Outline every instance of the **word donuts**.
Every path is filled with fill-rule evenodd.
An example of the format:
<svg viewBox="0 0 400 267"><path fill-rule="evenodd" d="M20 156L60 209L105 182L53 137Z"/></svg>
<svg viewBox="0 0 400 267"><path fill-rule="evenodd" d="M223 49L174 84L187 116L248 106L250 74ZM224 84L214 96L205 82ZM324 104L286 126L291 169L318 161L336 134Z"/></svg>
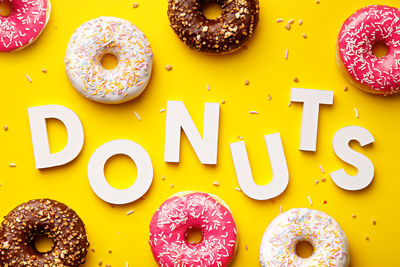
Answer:
<svg viewBox="0 0 400 267"><path fill-rule="evenodd" d="M9 213L1 225L0 232L0 266L79 266L84 263L89 245L86 235L84 224L77 214L70 208L63 204L50 199L38 199L29 201L18 206ZM54 244L51 251L44 253L38 252L33 244L34 239L40 235L45 235L52 239Z"/></svg>
<svg viewBox="0 0 400 267"><path fill-rule="evenodd" d="M144 34L133 24L123 19L112 17L100 17L82 24L74 33L69 42L65 58L66 72L69 79L75 89L84 96L90 99L101 103L112 104L116 104L128 101L140 95L146 87L149 81L152 69L153 57L152 51L149 43ZM118 65L113 69L109 70L104 68L101 64L101 59L106 54L112 54L118 59Z"/></svg>
<svg viewBox="0 0 400 267"><path fill-rule="evenodd" d="M400 11L396 8L379 5L372 5L361 9L356 12L347 19L342 26L338 37L337 46L337 57L338 63L342 71L353 85L365 91L376 94L383 95L390 95L400 91ZM384 44L388 49L387 54L383 57L378 57L373 54L373 47L379 43Z"/></svg>
<svg viewBox="0 0 400 267"><path fill-rule="evenodd" d="M328 266L345 267L349 266L349 247L347 238L338 223L332 218L326 214L320 211L309 209L301 208L299 209L292 209L278 216L270 223L263 236L260 249L260 262L262 267L291 266ZM312 245L314 250L312 254L309 258L302 258L297 255L295 251L296 246L299 241L307 241Z"/></svg>
<svg viewBox="0 0 400 267"><path fill-rule="evenodd" d="M33 43L40 35L49 21L51 8L50 0L32 0L28 1L20 0L10 0L12 7L12 11L8 16L4 17L0 15L0 51L7 52L19 50Z"/></svg>
<svg viewBox="0 0 400 267"><path fill-rule="evenodd" d="M183 192L172 196L163 203L155 213L152 218L150 225L150 239L149 241L154 258L159 265L164 267L185 266L201 267L216 266L227 267L232 260L236 252L237 244L237 230L233 217L226 204L216 196L205 193L195 192ZM189 243L186 239L187 231L193 228L198 229L202 234L202 240L196 244Z"/></svg>
<svg viewBox="0 0 400 267"><path fill-rule="evenodd" d="M219 54L228 53L236 50L243 46L253 34L258 22L259 14L259 7L258 0L215 0L221 6L222 10L221 16L216 19L209 19L205 17L202 10L206 0L168 0L168 15L171 27L182 41L194 50L210 54Z"/></svg>

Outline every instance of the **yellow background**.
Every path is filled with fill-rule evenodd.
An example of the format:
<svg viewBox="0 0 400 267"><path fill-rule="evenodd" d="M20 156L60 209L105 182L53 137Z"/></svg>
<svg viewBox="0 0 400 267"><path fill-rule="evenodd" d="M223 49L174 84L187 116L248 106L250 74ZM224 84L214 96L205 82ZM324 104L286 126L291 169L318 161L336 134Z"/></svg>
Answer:
<svg viewBox="0 0 400 267"><path fill-rule="evenodd" d="M259 266L258 259L259 246L264 230L274 217L279 214L280 206L285 210L295 207L311 207L306 196L310 195L314 203L312 207L326 212L339 222L349 239L351 254L351 267L396 266L397 262L400 212L398 151L400 147L399 127L400 96L382 97L362 92L350 86L337 68L335 56L335 42L339 28L346 18L359 8L374 3L398 5L398 1L322 0L319 5L313 1L273 0L261 1L260 21L254 37L248 44L248 48L227 56L208 56L196 53L180 42L169 26L166 0L141 0L137 9L133 9L131 1L79 0L52 0L52 12L49 24L38 40L31 46L17 53L0 53L0 68L1 86L0 125L9 125L9 131L0 130L1 159L0 164L0 215L4 216L17 205L30 199L47 197L69 204L84 220L93 251L89 252L85 266L96 266L100 259L104 265L123 266L127 261L132 266L156 266L148 243L149 221L156 208L173 193L186 190L198 190L216 194L228 203L237 223L240 241L237 255L232 266ZM111 106L91 102L80 96L70 84L65 73L63 59L68 41L75 28L84 22L102 15L121 17L134 23L147 35L154 51L154 69L149 86L139 98L126 104ZM89 186L87 175L87 166L90 156L100 145L115 139L130 139L142 145L150 155L154 168L154 182L144 198L128 205L113 207L97 197ZM76 112L81 119L85 132L84 148L78 158L65 166L40 171L35 169L27 108L47 104L64 105ZM227 101L221 107L218 165L214 166L201 165L186 138L182 138L181 161L178 165L163 162L165 125L165 113L159 113L168 100L183 100L198 128L202 131L204 103ZM234 189L238 186L228 144L237 141L237 136L244 137L256 182L262 184L270 182L271 174L263 135L280 131L290 173L289 186L281 196L269 201L255 201ZM354 174L356 170L338 159L332 151L332 137L338 129L350 125L363 126L375 136L375 144L362 148L356 143L351 146L370 158L375 166L375 178L367 189L356 192L345 191L336 186L327 174L340 168ZM288 107L291 87L334 90L334 106L321 106L320 115L317 152L303 152L298 150L302 109L302 104L295 103ZM136 171L130 159L123 156L111 159L105 171L111 184L118 187L126 187L133 183ZM52 152L62 149L66 142L66 134L60 122L48 121ZM283 27L289 19L297 19L289 32ZM170 63L174 69L168 73L163 67ZM327 178L326 182L315 185L315 179ZM135 119L134 110L141 116L142 122ZM284 59L285 49L289 49L289 60ZM360 118L355 117L354 107L359 110ZM258 111L259 115L249 115L250 110ZM220 181L219 188L212 185L213 181ZM26 73L33 79L31 84L25 77ZM319 168L320 163L327 173L322 174ZM304 21L302 27L297 24L298 18ZM285 19L284 23L275 23L278 18ZM42 66L48 70L47 75L41 72ZM244 79L249 79L250 85L244 86ZM11 162L18 164L15 168L8 167ZM134 213L127 217L126 212L133 209ZM298 85L292 81L296 76L299 80ZM342 89L349 86L348 93ZM371 225L374 218L377 226Z"/></svg>

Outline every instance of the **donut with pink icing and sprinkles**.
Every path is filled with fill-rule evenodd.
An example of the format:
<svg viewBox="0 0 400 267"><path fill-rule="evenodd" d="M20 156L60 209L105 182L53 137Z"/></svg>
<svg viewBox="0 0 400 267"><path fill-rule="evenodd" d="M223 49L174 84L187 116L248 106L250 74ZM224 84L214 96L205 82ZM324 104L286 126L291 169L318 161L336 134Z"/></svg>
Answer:
<svg viewBox="0 0 400 267"><path fill-rule="evenodd" d="M400 91L400 13L399 9L382 5L372 5L363 8L357 11L346 20L342 26L338 36L336 52L338 63L342 71L354 86L371 93L382 95L390 95ZM379 43L385 45L388 49L387 54L381 58L373 54L373 50L374 46Z"/></svg>
<svg viewBox="0 0 400 267"><path fill-rule="evenodd" d="M17 51L33 43L37 39L44 29L48 22L50 17L51 5L49 0L10 0L12 7L11 13L7 16L0 16L0 52L6 52Z"/></svg>
<svg viewBox="0 0 400 267"><path fill-rule="evenodd" d="M349 256L349 247L347 238L338 223L331 217L320 211L303 208L292 209L277 216L268 226L263 236L260 249L260 262L262 267L284 267L289 266L293 267L314 266L324 266L345 267L349 266L350 259ZM311 256L307 258L303 258L297 255L296 250L296 245L301 241L309 242L313 248L313 252Z"/></svg>
<svg viewBox="0 0 400 267"><path fill-rule="evenodd" d="M151 220L150 227L150 238L149 243L155 259L159 266L164 267L221 267L228 266L234 257L236 252L237 244L237 230L235 222L227 205L220 199L214 195L198 192L182 192L172 196L163 203L156 211ZM193 228L199 230L203 236L199 243L191 243L186 240L187 232Z"/></svg>
<svg viewBox="0 0 400 267"><path fill-rule="evenodd" d="M108 104L116 104L128 101L140 95L146 87L150 79L152 69L153 55L150 44L143 33L134 25L128 21L114 17L100 17L84 23L75 31L70 39L66 53L65 60L66 72L69 79L74 88L84 96L97 102ZM102 57L107 54L112 54L117 58L118 62L117 66L112 69L107 69L103 67L101 63Z"/></svg>

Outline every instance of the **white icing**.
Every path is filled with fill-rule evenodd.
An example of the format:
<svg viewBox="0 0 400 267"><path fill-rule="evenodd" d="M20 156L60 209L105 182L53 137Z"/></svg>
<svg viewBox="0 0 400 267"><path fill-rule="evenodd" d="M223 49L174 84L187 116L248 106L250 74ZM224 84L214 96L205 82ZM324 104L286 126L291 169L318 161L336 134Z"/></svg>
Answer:
<svg viewBox="0 0 400 267"><path fill-rule="evenodd" d="M128 101L138 96L146 87L149 81L151 75L153 56L150 45L144 34L134 25L128 21L119 18L111 17L100 17L82 24L74 33L69 42L65 58L66 72L70 81L75 89L87 98L98 102L110 104L116 104ZM118 64L114 69L110 70L105 69L101 64L101 57L106 54L112 54L116 56L118 60Z"/></svg>

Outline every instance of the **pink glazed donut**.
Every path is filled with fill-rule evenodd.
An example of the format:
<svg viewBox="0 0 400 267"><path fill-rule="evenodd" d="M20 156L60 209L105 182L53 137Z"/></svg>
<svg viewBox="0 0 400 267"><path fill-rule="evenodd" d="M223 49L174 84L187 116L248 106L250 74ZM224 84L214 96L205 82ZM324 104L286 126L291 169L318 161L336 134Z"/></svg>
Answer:
<svg viewBox="0 0 400 267"><path fill-rule="evenodd" d="M381 5L370 5L359 10L349 17L343 24L339 33L337 47L337 55L338 63L342 71L354 86L371 93L382 95L390 95L400 91L400 13L399 9ZM373 54L373 47L378 43L383 43L388 49L387 55L380 58Z"/></svg>
<svg viewBox="0 0 400 267"><path fill-rule="evenodd" d="M51 7L49 0L10 0L13 8L10 14L6 17L0 16L0 52L8 52L21 49L33 43L41 33L49 20Z"/></svg>
<svg viewBox="0 0 400 267"><path fill-rule="evenodd" d="M149 242L155 259L159 266L164 267L219 267L228 266L235 255L237 246L237 231L235 223L231 213L227 206L222 200L215 196L210 194L198 192L182 192L172 196L163 203L155 213L152 218L150 225L150 238ZM186 239L187 231L193 228L198 229L202 234L202 240L196 244L189 243Z"/></svg>

